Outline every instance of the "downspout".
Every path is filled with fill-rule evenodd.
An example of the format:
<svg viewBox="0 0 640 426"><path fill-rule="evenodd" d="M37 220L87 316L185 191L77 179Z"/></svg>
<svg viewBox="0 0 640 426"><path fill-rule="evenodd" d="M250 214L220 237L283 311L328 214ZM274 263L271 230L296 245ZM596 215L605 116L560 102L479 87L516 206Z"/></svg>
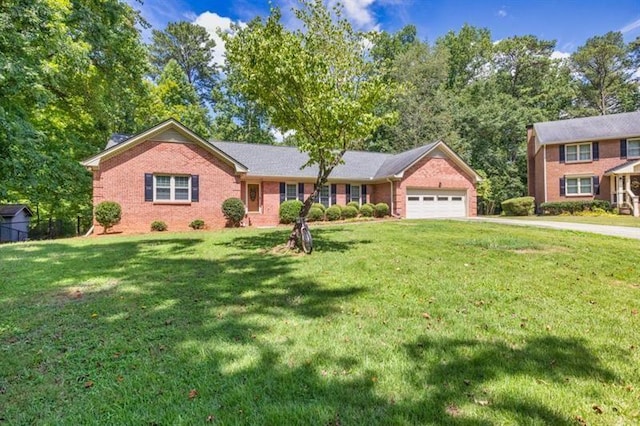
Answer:
<svg viewBox="0 0 640 426"><path fill-rule="evenodd" d="M544 201L546 204L547 200L547 154L546 145L543 145L543 166L544 164L543 173L543 177L544 183L543 181L544 197Z"/></svg>
<svg viewBox="0 0 640 426"><path fill-rule="evenodd" d="M390 184L390 215L395 218L401 218L400 216L396 214L395 210L394 197L394 182L391 178L387 178L387 180Z"/></svg>

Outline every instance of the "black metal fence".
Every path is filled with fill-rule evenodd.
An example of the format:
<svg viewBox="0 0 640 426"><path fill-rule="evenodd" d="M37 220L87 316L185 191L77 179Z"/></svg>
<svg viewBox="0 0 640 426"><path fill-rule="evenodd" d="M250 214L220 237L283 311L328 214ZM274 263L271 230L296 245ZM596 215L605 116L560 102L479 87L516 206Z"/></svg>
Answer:
<svg viewBox="0 0 640 426"><path fill-rule="evenodd" d="M10 225L0 224L0 243L11 242L26 241L28 238L28 232L15 228Z"/></svg>
<svg viewBox="0 0 640 426"><path fill-rule="evenodd" d="M72 237L85 234L92 225L90 217L88 220L80 216L74 219L56 219L52 218L33 223L29 231L29 239L36 240Z"/></svg>

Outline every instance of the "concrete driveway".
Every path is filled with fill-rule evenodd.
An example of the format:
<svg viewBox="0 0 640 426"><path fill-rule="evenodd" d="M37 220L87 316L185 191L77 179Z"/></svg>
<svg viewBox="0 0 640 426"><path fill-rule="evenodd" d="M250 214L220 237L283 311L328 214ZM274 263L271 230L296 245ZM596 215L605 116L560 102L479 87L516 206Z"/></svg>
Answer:
<svg viewBox="0 0 640 426"><path fill-rule="evenodd" d="M580 223L557 222L551 221L537 221L522 220L507 218L490 218L482 217L469 217L468 220L473 221L479 221L497 223L515 226L524 226L548 228L563 230L568 230L593 233L624 238L640 239L640 227L629 227L617 226L599 225Z"/></svg>

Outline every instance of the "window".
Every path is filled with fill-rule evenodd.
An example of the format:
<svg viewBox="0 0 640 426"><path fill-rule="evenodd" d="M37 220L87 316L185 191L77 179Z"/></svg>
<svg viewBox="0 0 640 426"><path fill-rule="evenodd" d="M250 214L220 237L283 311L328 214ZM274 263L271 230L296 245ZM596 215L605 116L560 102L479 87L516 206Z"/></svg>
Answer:
<svg viewBox="0 0 640 426"><path fill-rule="evenodd" d="M635 158L640 157L640 139L635 139L637 140L628 140L627 143L627 157L630 158Z"/></svg>
<svg viewBox="0 0 640 426"><path fill-rule="evenodd" d="M154 201L190 201L191 187L191 176L178 176L158 175L154 175Z"/></svg>
<svg viewBox="0 0 640 426"><path fill-rule="evenodd" d="M297 200L297 191L298 185L294 183L287 183L286 185L285 200Z"/></svg>
<svg viewBox="0 0 640 426"><path fill-rule="evenodd" d="M583 144L566 145L565 149L566 151L566 162L588 161L592 160L592 143L585 143Z"/></svg>
<svg viewBox="0 0 640 426"><path fill-rule="evenodd" d="M351 185L350 188L350 198L348 201L352 202L356 202L360 205L361 195L361 186L359 185Z"/></svg>
<svg viewBox="0 0 640 426"><path fill-rule="evenodd" d="M565 185L566 195L591 195L593 192L593 177L576 177L574 178L566 178Z"/></svg>
<svg viewBox="0 0 640 426"><path fill-rule="evenodd" d="M327 208L330 206L331 199L330 186L328 185L324 185L320 188L319 197L319 202L324 206Z"/></svg>

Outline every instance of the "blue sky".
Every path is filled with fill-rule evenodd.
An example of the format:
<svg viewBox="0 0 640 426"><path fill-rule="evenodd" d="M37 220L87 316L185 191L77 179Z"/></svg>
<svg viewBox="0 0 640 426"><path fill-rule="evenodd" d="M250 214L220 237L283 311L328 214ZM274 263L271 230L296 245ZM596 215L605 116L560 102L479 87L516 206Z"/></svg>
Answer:
<svg viewBox="0 0 640 426"><path fill-rule="evenodd" d="M627 42L640 36L640 0L612 0L606 1L584 0L520 0L516 1L474 0L342 0L347 16L355 27L365 30L375 29L394 32L411 23L417 27L420 39L432 42L449 31L458 31L464 23L489 29L495 41L511 36L532 34L546 40L557 40L556 51L570 54L590 37L604 34L609 31L622 31ZM167 22L185 20L201 24L213 32L214 27L227 27L232 22L247 22L258 15L265 16L269 14L269 0L145 0L142 6L135 0L125 0L130 4L141 11L144 18L156 29L163 29ZM284 13L284 19L290 19L289 10L296 0L272 0L271 3L281 8ZM336 0L327 0L332 3Z"/></svg>

